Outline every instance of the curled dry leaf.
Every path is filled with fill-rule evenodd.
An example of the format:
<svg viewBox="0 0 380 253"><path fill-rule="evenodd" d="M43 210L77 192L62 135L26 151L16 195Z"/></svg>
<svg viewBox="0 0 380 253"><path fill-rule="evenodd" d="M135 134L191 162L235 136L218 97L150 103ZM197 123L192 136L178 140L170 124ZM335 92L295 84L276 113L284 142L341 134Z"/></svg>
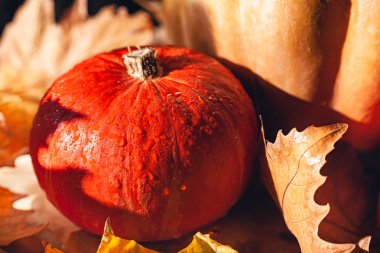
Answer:
<svg viewBox="0 0 380 253"><path fill-rule="evenodd" d="M151 250L144 247L139 244L135 241L133 240L129 240L125 239L115 236L112 229L110 224L109 219L107 219L103 235L97 253L158 253L157 251Z"/></svg>
<svg viewBox="0 0 380 253"><path fill-rule="evenodd" d="M200 252L209 253L237 253L237 251L233 249L229 246L223 245L211 239L208 235L204 235L199 232L195 234L191 243L189 246L179 252L180 253L196 253Z"/></svg>
<svg viewBox="0 0 380 253"><path fill-rule="evenodd" d="M265 150L266 152L263 162L263 175L265 183L281 210L287 225L290 230L296 237L300 245L302 252L309 253L314 252L318 253L331 252L366 252L365 243L352 244L348 243L344 244L331 243L323 239L318 235L319 225L329 212L331 206L317 204L314 199L316 191L326 181L326 177L321 175L320 171L322 167L326 162L326 155L333 150L335 143L340 139L347 129L347 125L343 124L336 124L322 127L309 127L302 132L299 132L294 129L286 136L279 132L274 143L267 143Z"/></svg>
<svg viewBox="0 0 380 253"><path fill-rule="evenodd" d="M76 0L72 8L58 25L54 20L54 2L50 0L27 0L18 10L13 21L6 26L0 42L0 166L10 163L16 155L26 149L27 145L31 119L34 114L37 103L46 91L48 87L57 76L70 68L78 62L94 54L120 47L131 45L152 44L154 39L154 32L152 23L148 14L141 12L129 15L126 9L122 7L116 8L112 6L104 7L95 17L89 17L87 11L87 0ZM11 104L4 103L11 100Z"/></svg>
<svg viewBox="0 0 380 253"><path fill-rule="evenodd" d="M31 210L19 210L13 208L13 203L18 200L24 196L13 193L8 190L4 188L0 187L0 245L7 245L12 242L18 239L29 236L33 235L40 232L45 226L45 224L34 224L29 222L28 217L34 212Z"/></svg>

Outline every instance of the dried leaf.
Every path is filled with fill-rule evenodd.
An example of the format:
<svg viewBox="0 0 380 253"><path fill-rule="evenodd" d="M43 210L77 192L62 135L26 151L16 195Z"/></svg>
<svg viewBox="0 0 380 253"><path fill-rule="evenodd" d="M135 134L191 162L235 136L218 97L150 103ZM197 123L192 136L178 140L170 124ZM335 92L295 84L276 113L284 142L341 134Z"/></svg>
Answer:
<svg viewBox="0 0 380 253"><path fill-rule="evenodd" d="M42 248L41 243L41 239L57 245L62 245L72 231L78 230L78 228L57 210L49 201L38 183L37 178L34 172L30 155L23 155L15 159L15 167L2 167L0 170L0 187L4 187L13 192L16 192L22 195L28 195L28 197L23 198L14 203L14 208L25 210L33 210L35 211L28 216L28 221L32 223L41 223L48 224L43 231L39 234L39 238L37 244Z"/></svg>
<svg viewBox="0 0 380 253"><path fill-rule="evenodd" d="M62 253L64 252L56 248L51 244L45 241L42 241L43 246L44 248L44 252L47 253Z"/></svg>
<svg viewBox="0 0 380 253"><path fill-rule="evenodd" d="M60 74L66 71L80 61L102 51L108 51L115 48L131 45L152 44L154 39L154 30L148 14L141 12L129 15L126 9L122 7L116 8L112 6L104 7L95 17L89 17L87 11L87 0L76 0L72 8L58 25L54 20L54 0L27 0L18 10L13 21L6 26L0 42L0 166L10 164L15 157L27 149L29 131L32 117L36 110L37 103L55 78Z"/></svg>
<svg viewBox="0 0 380 253"><path fill-rule="evenodd" d="M370 244L372 238L370 237L372 236L366 236L359 240L359 243L358 241L357 246L365 252L369 252Z"/></svg>
<svg viewBox="0 0 380 253"><path fill-rule="evenodd" d="M29 131L31 127L33 118L38 106L38 101L23 97L19 95L3 92L0 91L0 166L5 165L11 165L16 157L22 153L27 151L28 141L29 143Z"/></svg>
<svg viewBox="0 0 380 253"><path fill-rule="evenodd" d="M18 210L13 208L13 203L18 200L24 196L13 193L8 190L4 188L0 187L0 245L6 245L18 239L32 235L40 232L45 226L44 224L32 224L28 221L28 217L34 212L30 210Z"/></svg>
<svg viewBox="0 0 380 253"><path fill-rule="evenodd" d="M165 17L164 8L163 10L163 5L162 1L158 0L134 0L135 2L144 8L144 9L153 14L156 20L157 19L159 23L163 23L166 18Z"/></svg>
<svg viewBox="0 0 380 253"><path fill-rule="evenodd" d="M347 244L339 244L327 242L319 237L318 232L319 225L329 212L330 208L328 204L323 206L315 203L314 196L318 188L325 182L326 178L319 173L325 162L326 155L333 150L335 142L340 139L347 129L347 125L343 124L337 124L322 127L309 127L302 132L299 132L294 129L286 136L279 132L276 139L275 143L268 142L265 149L266 153L265 158L266 166L262 166L263 170L264 181L281 210L287 225L290 230L296 237L301 247L301 251L306 253L315 252L321 253L328 252L352 252L360 248L358 245L346 243Z"/></svg>
<svg viewBox="0 0 380 253"><path fill-rule="evenodd" d="M115 236L109 222L109 219L107 219L102 239L98 249L97 253L159 253L156 251L150 250L142 246L135 241L133 240L122 239L122 238Z"/></svg>
<svg viewBox="0 0 380 253"><path fill-rule="evenodd" d="M180 253L237 253L237 251L233 249L229 246L223 245L211 239L208 235L204 235L198 232L194 235L193 240L189 246L179 252Z"/></svg>
<svg viewBox="0 0 380 253"><path fill-rule="evenodd" d="M52 0L28 0L16 13L14 21L6 26L0 46L0 90L13 90L17 93L26 94L39 98L43 95L49 85L58 75L67 70L80 61L94 54L120 47L130 45L151 44L154 37L153 28L148 14L141 12L129 16L127 8L110 6L104 7L95 17L88 17L87 12L87 1L77 0L64 20L58 25L54 20L54 4Z"/></svg>

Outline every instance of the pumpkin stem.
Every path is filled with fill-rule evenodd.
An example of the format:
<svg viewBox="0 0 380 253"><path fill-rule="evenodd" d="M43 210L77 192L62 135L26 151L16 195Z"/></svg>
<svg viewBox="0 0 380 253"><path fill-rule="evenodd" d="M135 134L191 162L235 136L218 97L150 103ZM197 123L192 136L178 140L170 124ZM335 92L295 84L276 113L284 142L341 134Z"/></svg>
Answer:
<svg viewBox="0 0 380 253"><path fill-rule="evenodd" d="M162 68L159 64L157 55L156 54L156 49L147 47L145 48L139 48L124 55L123 56L125 66L126 64L128 74L134 78L138 78L142 80L152 79L152 78L160 76L162 73Z"/></svg>

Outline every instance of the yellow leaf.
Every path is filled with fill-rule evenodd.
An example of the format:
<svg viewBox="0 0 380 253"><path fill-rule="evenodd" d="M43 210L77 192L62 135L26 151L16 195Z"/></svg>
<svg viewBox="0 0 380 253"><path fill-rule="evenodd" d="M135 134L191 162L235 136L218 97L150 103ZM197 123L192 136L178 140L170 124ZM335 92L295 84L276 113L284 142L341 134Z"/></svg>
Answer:
<svg viewBox="0 0 380 253"><path fill-rule="evenodd" d="M180 253L236 253L239 252L233 249L229 246L223 245L211 239L208 235L204 235L198 232L194 235L193 240L189 246L179 252Z"/></svg>
<svg viewBox="0 0 380 253"><path fill-rule="evenodd" d="M7 165L12 165L15 158L19 155L27 151L29 140L29 133L36 110L38 106L38 101L23 97L19 95L0 91L0 166Z"/></svg>
<svg viewBox="0 0 380 253"><path fill-rule="evenodd" d="M6 245L18 239L36 234L40 232L45 226L44 224L31 224L28 222L28 218L34 211L28 210L18 210L13 208L13 203L17 200L23 197L23 196L13 193L4 188L0 188L0 245Z"/></svg>
<svg viewBox="0 0 380 253"><path fill-rule="evenodd" d="M62 253L64 252L56 248L52 245L49 243L45 241L42 241L42 242L44 249L45 253Z"/></svg>
<svg viewBox="0 0 380 253"><path fill-rule="evenodd" d="M107 219L102 239L98 249L97 253L159 253L156 251L154 251L146 248L137 243L136 241L132 240L123 239L119 237L115 236L109 222L109 219Z"/></svg>
<svg viewBox="0 0 380 253"><path fill-rule="evenodd" d="M347 129L347 124L337 124L321 127L310 126L302 132L299 132L294 129L286 136L279 132L274 143L268 142L265 148L266 152L263 167L263 175L265 183L281 210L287 226L297 239L303 253L352 252L368 252L365 246L365 242L369 242L368 238L360 241L356 244L347 243L341 244L335 243L331 243L320 238L318 233L320 224L330 211L330 205L318 205L314 199L317 189L326 181L326 177L321 175L320 171L322 167L326 162L326 155L334 149L334 144L340 139Z"/></svg>

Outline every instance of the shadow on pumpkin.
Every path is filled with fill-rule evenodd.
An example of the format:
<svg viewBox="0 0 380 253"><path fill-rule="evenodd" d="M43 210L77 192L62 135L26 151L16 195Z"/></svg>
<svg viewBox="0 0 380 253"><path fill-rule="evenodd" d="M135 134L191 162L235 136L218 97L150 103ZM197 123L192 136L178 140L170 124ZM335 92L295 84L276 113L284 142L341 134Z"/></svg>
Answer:
<svg viewBox="0 0 380 253"><path fill-rule="evenodd" d="M315 93L316 103L322 104L333 96L335 83L337 79L339 70L344 43L346 39L352 3L349 1L321 1L321 13L317 23L318 29L318 40L320 44L320 49L322 57L321 60L318 78L324 81L319 81L319 89L312 91Z"/></svg>
<svg viewBox="0 0 380 253"><path fill-rule="evenodd" d="M35 145L42 142L44 147L47 147L47 141L51 134L54 133L61 123L73 121L79 119L85 119L87 116L81 113L76 112L61 105L58 100L49 100L42 103L35 117L39 123L34 122L32 130L30 140L31 150L37 150Z"/></svg>
<svg viewBox="0 0 380 253"><path fill-rule="evenodd" d="M295 128L299 131L302 131L311 125L320 126L342 122L348 124L349 128L343 136L343 140L350 141L354 138L356 133L367 133L370 131L377 130L373 122L365 124L355 121L340 113L328 107L302 100L291 95L279 89L274 85L268 82L245 67L231 62L223 58L218 58L222 63L227 66L240 81L247 92L252 99L256 109L257 114L262 116L265 124L265 131L267 139L273 142L276 137L278 131L282 130L284 134L288 133L291 129ZM380 161L377 154L380 149L380 144L369 151L363 152L357 151L362 163L365 163L365 169L377 174L380 170Z"/></svg>
<svg viewBox="0 0 380 253"><path fill-rule="evenodd" d="M108 186L115 183L120 178L116 178L113 171L97 167L92 168L82 167L84 162L76 157L69 157L74 154L64 152L66 147L57 148L52 152L57 152L53 158L43 158L41 153L49 147L49 139L57 130L60 125L64 124L66 125L75 123L79 120L84 121L91 118L83 114L67 108L62 105L57 100L49 100L42 103L36 117L34 129L32 130L31 143L31 154L34 167L40 184L47 194L50 201L65 215L76 224L86 230L95 233L102 234L106 218L111 217L111 225L114 224L114 230L116 234L122 235L126 238L137 238L139 233L143 234L152 234L150 230L157 227L157 233L160 233L162 225L158 224L151 224L151 220L158 220L157 216L161 214L157 212L146 214L140 214L133 211L128 211L129 206L121 208L123 204L109 198L119 195L112 192L116 188ZM126 234L126 227L117 223L126 224L133 228L131 234ZM92 171L100 175L95 181ZM44 159L44 164L37 158ZM127 177L121 178L126 181ZM140 208L135 206L136 209Z"/></svg>
<svg viewBox="0 0 380 253"><path fill-rule="evenodd" d="M128 210L128 208L123 209L115 207L96 199L96 197L104 198L99 195L107 194L107 178L104 178L104 184L102 185L97 181L93 181L99 192L89 191L85 185L88 185L91 180L92 174L85 169L76 167L56 168L52 168L46 169L38 163L39 170L38 177L42 187L44 188L48 198L51 203L74 223L86 231L100 235L103 233L104 225L107 218L110 217L110 222L115 234L124 238L142 238L138 235L152 234L151 229L156 228L159 234L161 226L158 224L152 224L151 220L155 220L155 216L160 214L141 215Z"/></svg>
<svg viewBox="0 0 380 253"><path fill-rule="evenodd" d="M111 217L111 225L112 223L112 217L123 217L126 211L117 208L109 207L105 213L104 206L90 195L91 193L95 197L94 192L86 193L83 189L83 180L87 179L91 180L91 174L88 169L79 167L54 167L54 163L59 164L61 160L66 160L58 157L49 163L51 167L47 168L37 159L40 150L49 147L48 141L51 135L55 133L60 125L79 120L87 120L87 116L65 107L55 100L49 100L42 103L36 117L35 125L31 135L31 153L32 159L40 185L47 193L48 198L52 203L75 223L92 232L102 233L105 221L107 217ZM134 220L144 220L140 216L131 212L125 219L127 223L137 229L143 230L149 227L146 221L137 224ZM102 188L106 189L106 181L103 185L97 185L99 191L103 194ZM122 228L115 227L115 233L123 233ZM94 226L97 231L91 230ZM74 163L78 164L78 160ZM59 154L64 156L64 153Z"/></svg>

